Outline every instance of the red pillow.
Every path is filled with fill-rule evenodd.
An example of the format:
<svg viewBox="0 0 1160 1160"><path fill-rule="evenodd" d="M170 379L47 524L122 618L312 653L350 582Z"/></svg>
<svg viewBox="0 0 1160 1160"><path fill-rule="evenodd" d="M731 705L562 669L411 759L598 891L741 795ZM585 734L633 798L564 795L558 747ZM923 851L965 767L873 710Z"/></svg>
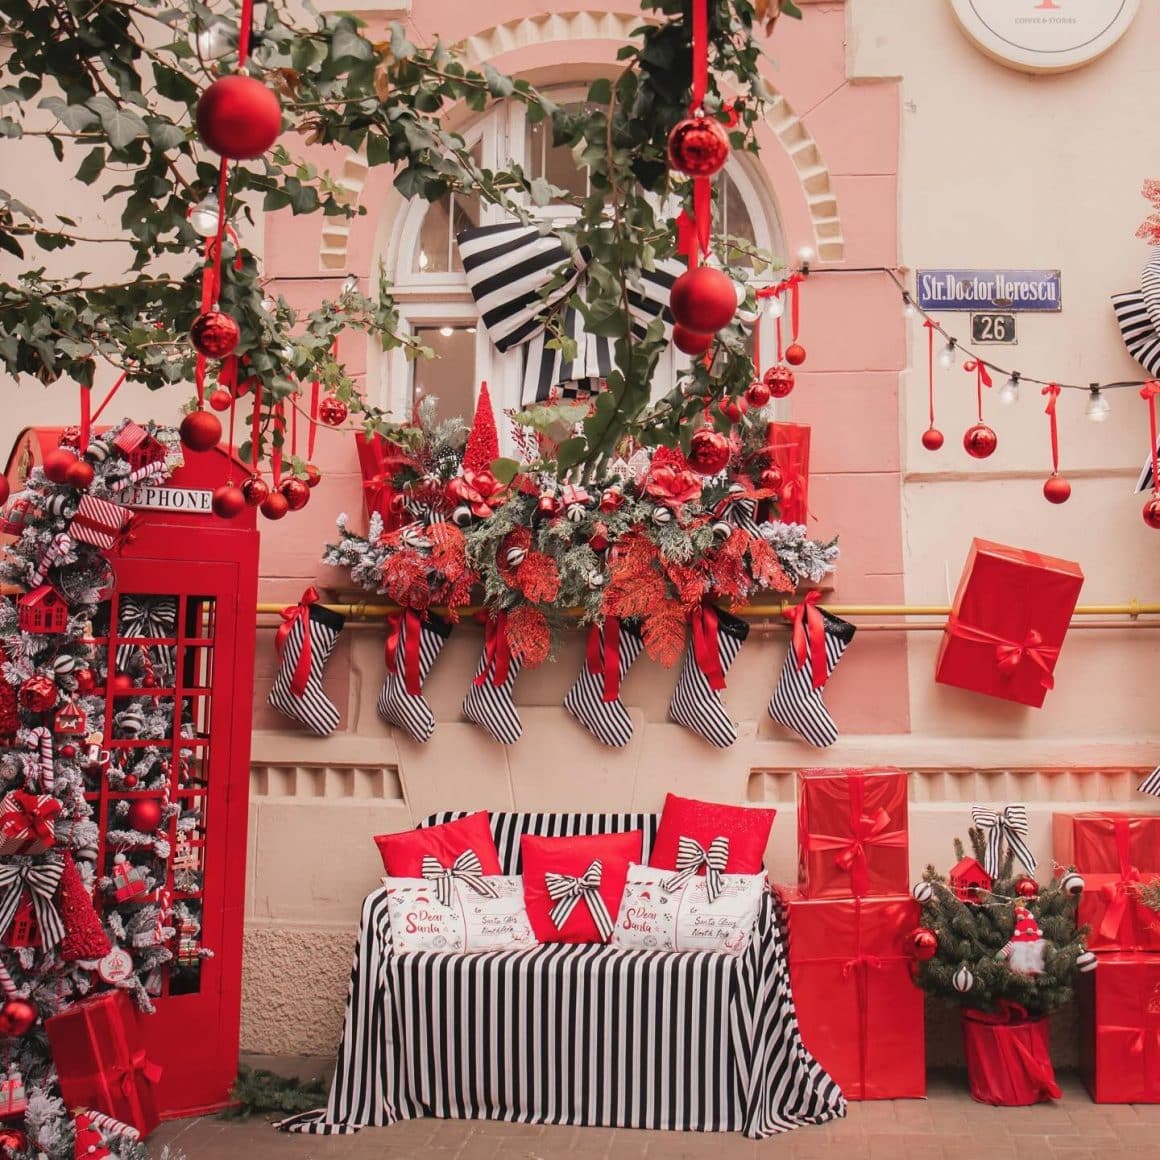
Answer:
<svg viewBox="0 0 1160 1160"><path fill-rule="evenodd" d="M728 839L728 857L724 872L734 874L764 873L764 857L776 811L772 809L735 806L683 798L670 793L666 797L649 862L650 866L663 869L676 869L679 837L694 838L707 852L712 841L720 835ZM704 874L706 869L702 866L697 873Z"/></svg>
<svg viewBox="0 0 1160 1160"><path fill-rule="evenodd" d="M548 894L546 874L550 872L575 877L583 876L595 859L601 861L601 876L598 892L608 912L611 925L615 923L630 864L642 861L643 831L636 830L623 833L564 837L542 837L526 835L521 839L524 893L529 920L538 942L592 943L608 941L599 929L582 894L559 930L549 915L557 903Z"/></svg>
<svg viewBox="0 0 1160 1160"><path fill-rule="evenodd" d="M393 834L376 835L374 840L379 849L387 874L393 877L422 877L422 860L425 855L435 856L443 867L450 867L457 857L468 849L473 850L479 858L484 876L503 874L486 810L444 824Z"/></svg>

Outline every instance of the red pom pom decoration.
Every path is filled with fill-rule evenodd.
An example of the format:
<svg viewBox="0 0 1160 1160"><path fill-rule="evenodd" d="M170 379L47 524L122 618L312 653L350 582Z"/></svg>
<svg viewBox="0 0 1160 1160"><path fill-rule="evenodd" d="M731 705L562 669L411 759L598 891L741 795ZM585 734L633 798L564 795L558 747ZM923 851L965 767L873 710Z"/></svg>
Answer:
<svg viewBox="0 0 1160 1160"><path fill-rule="evenodd" d="M915 958L920 961L927 961L935 956L938 949L938 939L936 934L927 928L921 927L914 930L909 937L910 949Z"/></svg>
<svg viewBox="0 0 1160 1160"><path fill-rule="evenodd" d="M314 464L307 464L305 467L305 474L307 485L311 488L315 487L322 481L322 473Z"/></svg>
<svg viewBox="0 0 1160 1160"><path fill-rule="evenodd" d="M65 481L70 485L80 490L86 490L93 482L95 475L93 465L83 459L76 459L70 467Z"/></svg>
<svg viewBox="0 0 1160 1160"><path fill-rule="evenodd" d="M784 355L786 362L793 366L801 365L806 359L807 353L804 347L799 343L795 342L788 345L785 350Z"/></svg>
<svg viewBox="0 0 1160 1160"><path fill-rule="evenodd" d="M212 507L214 514L223 519L232 519L241 513L246 507L246 498L241 488L227 484L219 487L214 491L212 499Z"/></svg>
<svg viewBox="0 0 1160 1160"><path fill-rule="evenodd" d="M941 448L944 442L944 436L942 432L936 428L932 427L924 431L921 438L921 441L924 448L930 451L935 451Z"/></svg>
<svg viewBox="0 0 1160 1160"><path fill-rule="evenodd" d="M677 349L688 355L696 357L705 354L713 343L714 336L711 334L696 332L678 324L673 327L672 340Z"/></svg>
<svg viewBox="0 0 1160 1160"><path fill-rule="evenodd" d="M252 507L258 507L265 502L270 494L270 488L260 476L253 476L242 483L241 490L246 504Z"/></svg>
<svg viewBox="0 0 1160 1160"><path fill-rule="evenodd" d="M310 488L306 481L298 478L289 478L282 482L279 490L286 501L290 511L297 511L305 507L310 498Z"/></svg>
<svg viewBox="0 0 1160 1160"><path fill-rule="evenodd" d="M163 813L160 801L154 798L147 798L132 803L129 807L127 815L127 822L132 829L145 833L155 832L161 824Z"/></svg>
<svg viewBox="0 0 1160 1160"><path fill-rule="evenodd" d="M39 1017L38 1008L25 998L13 998L7 1000L0 1009L0 1037L19 1038L28 1033L36 1023Z"/></svg>
<svg viewBox="0 0 1160 1160"><path fill-rule="evenodd" d="M240 340L240 327L235 319L221 310L211 309L199 314L191 326L190 335L192 343L197 351L208 359L224 359L235 350Z"/></svg>
<svg viewBox="0 0 1160 1160"><path fill-rule="evenodd" d="M281 108L277 97L272 90L255 78L242 74L231 74L214 81L202 94L197 103L196 120L199 135L204 143L221 157L236 160L252 159L261 156L274 144L281 130Z"/></svg>
<svg viewBox="0 0 1160 1160"><path fill-rule="evenodd" d="M193 411L184 418L179 429L181 441L184 445L194 451L205 452L217 446L222 436L222 424L212 413L204 411Z"/></svg>
<svg viewBox="0 0 1160 1160"><path fill-rule="evenodd" d="M70 469L78 462L77 457L69 450L58 448L45 453L42 467L46 478L52 482L59 484L63 484L67 482Z"/></svg>
<svg viewBox="0 0 1160 1160"><path fill-rule="evenodd" d="M997 449L997 436L993 429L983 423L979 423L969 428L965 433L963 439L964 448L971 457L981 459L989 457Z"/></svg>
<svg viewBox="0 0 1160 1160"><path fill-rule="evenodd" d="M688 462L693 471L703 475L716 475L726 467L730 459L731 451L728 437L722 433L711 428L700 428L692 435Z"/></svg>
<svg viewBox="0 0 1160 1160"><path fill-rule="evenodd" d="M221 412L228 410L232 403L234 397L229 391L219 388L211 392L208 397L208 401L209 405L213 410Z"/></svg>
<svg viewBox="0 0 1160 1160"><path fill-rule="evenodd" d="M763 381L755 381L745 390L745 398L751 407L760 408L768 404L772 394L770 387Z"/></svg>
<svg viewBox="0 0 1160 1160"><path fill-rule="evenodd" d="M727 131L721 123L705 115L685 118L678 122L670 132L667 149L670 166L677 171L693 177L706 177L714 175L724 167L730 154L730 144Z"/></svg>
<svg viewBox="0 0 1160 1160"><path fill-rule="evenodd" d="M349 409L345 402L333 395L328 395L320 401L318 411L318 420L326 426L335 427L342 425L348 417Z"/></svg>
<svg viewBox="0 0 1160 1160"><path fill-rule="evenodd" d="M288 513L289 507L287 500L279 491L270 494L260 506L261 513L270 520L280 520Z"/></svg>
<svg viewBox="0 0 1160 1160"><path fill-rule="evenodd" d="M45 675L35 675L25 679L19 687L18 698L20 705L26 710L32 712L46 712L54 707L57 697L57 687L53 679Z"/></svg>
<svg viewBox="0 0 1160 1160"><path fill-rule="evenodd" d="M1160 529L1160 496L1155 496L1146 503L1142 510L1142 516L1145 523L1152 529Z"/></svg>
<svg viewBox="0 0 1160 1160"><path fill-rule="evenodd" d="M1048 502L1055 504L1061 504L1067 501L1071 494L1071 485L1064 477L1054 474L1045 481L1043 488L1043 495Z"/></svg>
<svg viewBox="0 0 1160 1160"><path fill-rule="evenodd" d="M730 323L737 310L737 291L734 283L725 273L712 267L702 266L678 276L671 288L670 309L677 324L699 333L714 333Z"/></svg>
<svg viewBox="0 0 1160 1160"><path fill-rule="evenodd" d="M767 369L763 376L762 381L769 389L773 398L782 398L788 396L794 389L796 380L794 373L788 366L778 364Z"/></svg>

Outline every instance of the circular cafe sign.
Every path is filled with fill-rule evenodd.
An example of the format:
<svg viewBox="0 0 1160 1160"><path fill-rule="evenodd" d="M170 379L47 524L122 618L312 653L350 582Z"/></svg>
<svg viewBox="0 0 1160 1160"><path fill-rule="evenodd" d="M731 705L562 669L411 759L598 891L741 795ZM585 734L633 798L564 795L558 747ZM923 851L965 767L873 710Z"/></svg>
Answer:
<svg viewBox="0 0 1160 1160"><path fill-rule="evenodd" d="M1055 72L1077 68L1097 58L1118 41L1136 16L1140 0L950 0L953 10L968 37L984 52L1001 63L1027 72Z"/></svg>

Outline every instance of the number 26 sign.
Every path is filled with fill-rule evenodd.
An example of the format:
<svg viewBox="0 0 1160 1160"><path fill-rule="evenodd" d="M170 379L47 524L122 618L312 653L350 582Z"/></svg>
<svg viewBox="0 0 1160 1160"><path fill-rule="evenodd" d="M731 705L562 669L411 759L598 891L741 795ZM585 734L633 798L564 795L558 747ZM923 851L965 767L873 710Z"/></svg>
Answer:
<svg viewBox="0 0 1160 1160"><path fill-rule="evenodd" d="M1015 313L992 312L970 314L972 343L1017 344Z"/></svg>

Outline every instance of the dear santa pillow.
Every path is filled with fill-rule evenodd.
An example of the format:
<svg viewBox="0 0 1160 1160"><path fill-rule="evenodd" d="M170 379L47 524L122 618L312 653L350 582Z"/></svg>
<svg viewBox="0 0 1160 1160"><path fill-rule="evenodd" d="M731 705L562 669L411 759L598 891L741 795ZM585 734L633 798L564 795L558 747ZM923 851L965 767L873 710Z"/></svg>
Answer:
<svg viewBox="0 0 1160 1160"><path fill-rule="evenodd" d="M772 809L728 805L685 798L669 793L666 797L648 864L660 869L677 869L680 837L692 839L707 853L715 839L724 838L727 842L727 858L723 871L732 874L758 874L764 872L764 857L776 811ZM706 869L702 866L696 872L703 876Z"/></svg>
<svg viewBox="0 0 1160 1160"><path fill-rule="evenodd" d="M487 811L481 811L451 822L394 834L376 835L374 840L379 849L387 875L393 877L416 878L423 877L423 856L433 856L443 868L450 868L460 855L469 849L478 856L483 875L501 875L502 871Z"/></svg>
<svg viewBox="0 0 1160 1160"><path fill-rule="evenodd" d="M587 943L607 941L620 904L630 864L642 860L643 831L635 830L624 833L565 837L542 837L526 835L520 840L526 909L533 930L539 942Z"/></svg>
<svg viewBox="0 0 1160 1160"><path fill-rule="evenodd" d="M521 878L515 876L486 876L480 880L492 894L481 894L467 881L453 880L451 886L451 906L441 903L434 883L425 879L384 877L394 953L429 951L448 953L476 953L488 951L527 949L535 945L535 937L527 918Z"/></svg>

